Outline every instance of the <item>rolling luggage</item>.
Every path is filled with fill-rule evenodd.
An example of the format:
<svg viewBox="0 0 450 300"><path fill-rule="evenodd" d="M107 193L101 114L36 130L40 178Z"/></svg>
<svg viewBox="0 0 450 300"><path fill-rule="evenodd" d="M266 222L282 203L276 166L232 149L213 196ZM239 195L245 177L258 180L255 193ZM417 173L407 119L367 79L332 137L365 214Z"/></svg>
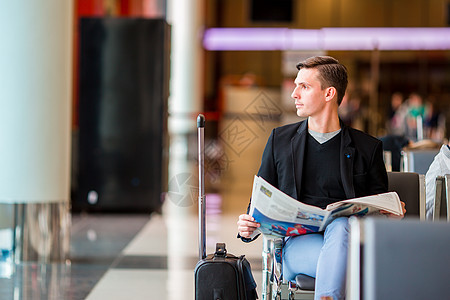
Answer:
<svg viewBox="0 0 450 300"><path fill-rule="evenodd" d="M256 283L251 272L250 265L244 255L238 257L227 253L225 243L217 243L215 253L206 256L206 228L205 224L206 216L206 212L204 184L204 132L205 120L204 116L200 114L197 119L198 134L199 176L199 257L200 259L195 268L195 300L253 300L258 298L256 292Z"/></svg>

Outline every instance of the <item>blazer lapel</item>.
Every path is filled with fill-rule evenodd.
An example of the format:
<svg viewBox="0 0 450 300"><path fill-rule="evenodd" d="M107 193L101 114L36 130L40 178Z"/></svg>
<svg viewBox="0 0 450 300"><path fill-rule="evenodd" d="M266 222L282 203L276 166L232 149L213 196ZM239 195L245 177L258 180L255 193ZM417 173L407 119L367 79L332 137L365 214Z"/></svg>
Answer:
<svg viewBox="0 0 450 300"><path fill-rule="evenodd" d="M305 153L305 149L307 133L307 120L303 121L297 130L297 134L291 139L291 152L293 164L292 169L293 175L292 173L292 178L294 178L295 190L294 188L295 195L294 199L299 199L299 195L301 195L301 189L303 168L303 164Z"/></svg>
<svg viewBox="0 0 450 300"><path fill-rule="evenodd" d="M340 159L341 173L341 177L345 193L348 199L355 197L355 192L353 182L353 168L355 149L351 144L351 139L348 131L345 126L341 123L342 132L341 139Z"/></svg>

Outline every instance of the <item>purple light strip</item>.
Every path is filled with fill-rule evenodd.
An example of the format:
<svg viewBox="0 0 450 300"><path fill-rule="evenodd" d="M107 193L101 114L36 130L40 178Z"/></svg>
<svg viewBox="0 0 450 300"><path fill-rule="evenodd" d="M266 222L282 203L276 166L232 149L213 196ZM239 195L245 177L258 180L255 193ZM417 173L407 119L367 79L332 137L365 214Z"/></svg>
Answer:
<svg viewBox="0 0 450 300"><path fill-rule="evenodd" d="M258 50L262 49L267 50L282 50L285 46L285 36L289 30L285 28L237 28L212 28L206 30L204 37L204 47L208 50Z"/></svg>
<svg viewBox="0 0 450 300"><path fill-rule="evenodd" d="M450 28L433 27L425 28L412 27L408 28L325 28L317 30L278 28L212 28L205 31L203 43L205 49L213 51L228 50L234 51L259 50L372 50L376 49L383 50L450 50Z"/></svg>

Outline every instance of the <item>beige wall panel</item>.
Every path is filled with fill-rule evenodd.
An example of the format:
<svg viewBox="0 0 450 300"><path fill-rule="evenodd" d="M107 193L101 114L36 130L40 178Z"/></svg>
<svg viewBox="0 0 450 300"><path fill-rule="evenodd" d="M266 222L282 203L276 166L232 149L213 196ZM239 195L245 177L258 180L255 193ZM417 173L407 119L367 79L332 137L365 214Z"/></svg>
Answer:
<svg viewBox="0 0 450 300"><path fill-rule="evenodd" d="M223 198L223 210L230 212L245 212L251 193L253 178L258 171L262 154L266 143L272 129L278 125L277 117L281 116L281 109L279 108L280 92L278 89L270 89L235 87L228 87L224 89L224 100L225 112L229 114L228 117L223 118L220 125L219 134L219 139L223 147L226 157L229 162L222 175L221 180L221 194ZM257 111L261 114L258 116L254 115Z"/></svg>
<svg viewBox="0 0 450 300"><path fill-rule="evenodd" d="M447 17L446 13L447 9L447 5L450 3L446 0L429 0L429 8L428 12L429 16L428 18L429 22L428 26L433 27L446 27L447 23L446 19Z"/></svg>
<svg viewBox="0 0 450 300"><path fill-rule="evenodd" d="M281 73L281 51L223 51L220 55L221 69L222 67L221 73L231 75L242 75L248 73L254 74L257 78L259 84L267 86L278 86L282 80Z"/></svg>
<svg viewBox="0 0 450 300"><path fill-rule="evenodd" d="M247 1L237 0L225 0L221 5L222 9L223 9L221 13L222 17L222 22L221 27L249 27L248 20L249 19L248 14L248 6Z"/></svg>
<svg viewBox="0 0 450 300"><path fill-rule="evenodd" d="M226 27L264 27L268 26L273 27L310 28L314 29L326 27L392 27L396 26L403 27L437 27L446 26L446 6L449 1L443 0L296 0L294 7L294 22L290 24L266 23L252 23L250 20L250 1L234 0L227 0L219 4L221 11L221 26ZM209 13L214 13L210 9Z"/></svg>
<svg viewBox="0 0 450 300"><path fill-rule="evenodd" d="M261 73L262 67L260 63L262 54L262 51L223 51L221 54L221 64L223 73L228 74L243 74L247 72Z"/></svg>
<svg viewBox="0 0 450 300"><path fill-rule="evenodd" d="M272 118L267 115L274 111L278 116L281 112L280 99L280 89L273 89L257 87L249 87L229 86L224 88L224 106L223 108L225 113L232 113L241 114L246 118L247 114L260 113L267 116L266 118ZM270 111L266 110L258 110L258 106L262 105L268 105L265 107L270 108ZM265 127L263 123L260 126ZM262 103L263 100L265 104Z"/></svg>
<svg viewBox="0 0 450 300"><path fill-rule="evenodd" d="M428 26L426 21L428 16L427 13L429 7L428 5L424 5L423 0L397 0L391 2L389 6L387 6L391 8L390 17L391 15L391 22L390 26L395 27L407 27Z"/></svg>
<svg viewBox="0 0 450 300"><path fill-rule="evenodd" d="M224 172L221 179L221 194L223 198L223 202L222 207L224 212L245 212L251 195L252 185L254 176L258 171L263 151L272 128L278 126L278 122L267 122L267 128L263 131L254 121L246 120L224 119L220 127L225 130L231 126L240 126L252 131L255 135L246 148L241 151L236 151L232 148L236 145L237 141L228 139L224 147L226 155L230 162L227 169Z"/></svg>
<svg viewBox="0 0 450 300"><path fill-rule="evenodd" d="M341 26L346 27L381 27L385 26L385 1L373 0L356 1L354 0L341 0L341 4L340 8L341 14Z"/></svg>
<svg viewBox="0 0 450 300"><path fill-rule="evenodd" d="M336 11L336 6L333 0L322 0L318 1L314 0L308 0L306 1L302 1L297 7L297 16L296 18L301 25L305 28L318 29L318 28L334 26L332 20L339 15L333 15Z"/></svg>

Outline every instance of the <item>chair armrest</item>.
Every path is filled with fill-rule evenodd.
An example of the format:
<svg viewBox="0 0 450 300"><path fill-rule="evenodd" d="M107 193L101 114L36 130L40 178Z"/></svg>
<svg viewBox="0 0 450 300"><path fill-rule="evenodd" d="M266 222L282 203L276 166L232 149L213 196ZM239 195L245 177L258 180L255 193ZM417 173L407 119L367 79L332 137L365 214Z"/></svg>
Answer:
<svg viewBox="0 0 450 300"><path fill-rule="evenodd" d="M426 184L425 175L421 174L419 174L419 216L420 220L425 221L426 219Z"/></svg>

